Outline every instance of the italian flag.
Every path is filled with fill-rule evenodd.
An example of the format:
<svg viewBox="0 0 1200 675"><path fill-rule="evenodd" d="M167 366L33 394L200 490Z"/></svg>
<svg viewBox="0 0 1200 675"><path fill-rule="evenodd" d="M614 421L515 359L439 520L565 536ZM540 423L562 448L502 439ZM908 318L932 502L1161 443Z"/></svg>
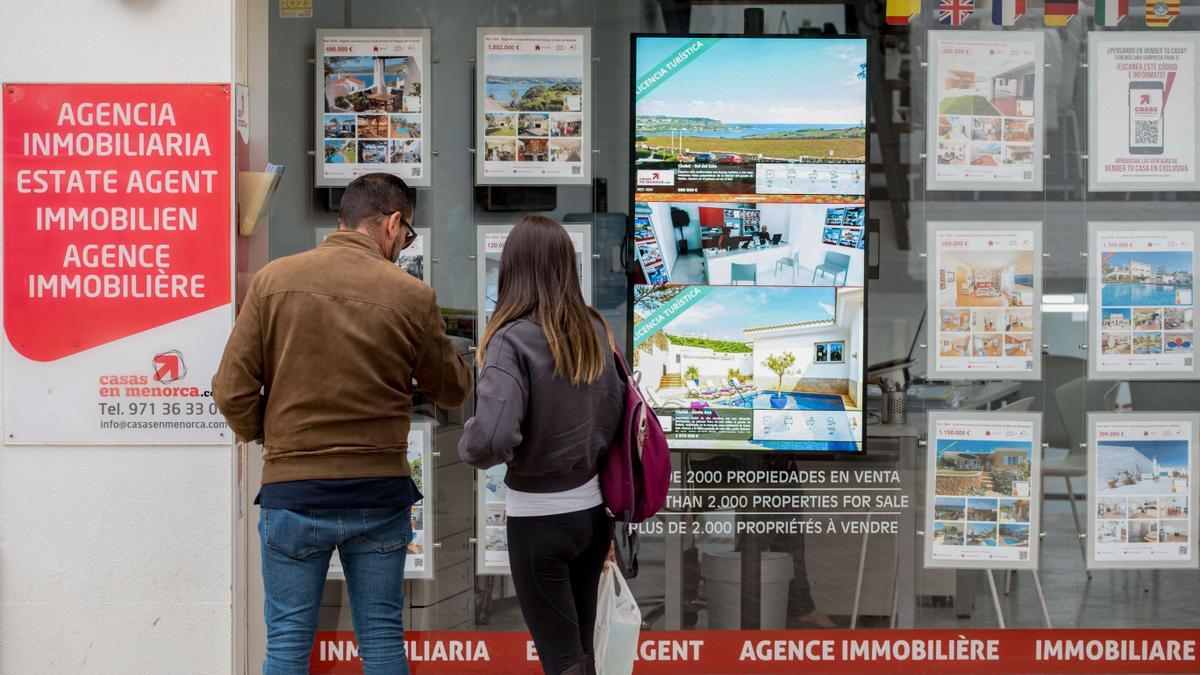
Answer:
<svg viewBox="0 0 1200 675"><path fill-rule="evenodd" d="M921 4L920 0L886 0L886 23L890 25L907 25L920 14Z"/></svg>
<svg viewBox="0 0 1200 675"><path fill-rule="evenodd" d="M1129 0L1095 0L1095 21L1098 26L1113 27L1117 25L1124 18L1129 14Z"/></svg>
<svg viewBox="0 0 1200 675"><path fill-rule="evenodd" d="M1046 26L1057 27L1066 26L1072 17L1078 14L1078 0L1045 0L1045 5L1044 22Z"/></svg>

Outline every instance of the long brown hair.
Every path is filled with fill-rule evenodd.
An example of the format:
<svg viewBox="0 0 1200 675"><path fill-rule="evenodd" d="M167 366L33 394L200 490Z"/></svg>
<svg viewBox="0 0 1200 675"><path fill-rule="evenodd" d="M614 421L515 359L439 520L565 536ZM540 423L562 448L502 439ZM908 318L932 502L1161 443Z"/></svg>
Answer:
<svg viewBox="0 0 1200 675"><path fill-rule="evenodd" d="M537 215L526 215L516 224L505 241L499 272L498 296L495 309L477 351L477 359L482 366L490 339L505 325L523 318L534 320L543 329L555 366L555 375L566 378L574 385L591 384L600 378L611 355L598 336L592 321L597 318L606 330L610 347L613 337L602 317L585 303L579 284L574 246L567 231L553 219Z"/></svg>

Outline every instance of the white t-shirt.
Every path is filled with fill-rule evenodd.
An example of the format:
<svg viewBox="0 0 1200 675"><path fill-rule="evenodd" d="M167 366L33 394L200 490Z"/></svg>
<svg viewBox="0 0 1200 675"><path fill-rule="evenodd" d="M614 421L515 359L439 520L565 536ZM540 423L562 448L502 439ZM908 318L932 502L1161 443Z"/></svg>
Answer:
<svg viewBox="0 0 1200 675"><path fill-rule="evenodd" d="M598 474L581 486L569 490L545 493L520 492L509 487L506 492L506 517L517 517L544 516L580 511L590 509L603 503Z"/></svg>

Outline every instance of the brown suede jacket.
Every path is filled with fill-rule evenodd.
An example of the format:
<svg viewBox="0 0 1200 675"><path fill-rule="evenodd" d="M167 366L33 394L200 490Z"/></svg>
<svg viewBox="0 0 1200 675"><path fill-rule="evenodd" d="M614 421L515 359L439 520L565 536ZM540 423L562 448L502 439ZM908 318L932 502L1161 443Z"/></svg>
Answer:
<svg viewBox="0 0 1200 675"><path fill-rule="evenodd" d="M433 290L385 258L375 240L357 231L337 231L315 250L273 261L255 275L213 381L214 399L234 432L242 439L264 441L263 483L316 479L409 476L406 452L414 380L442 408L461 406L470 392L470 370L451 345Z"/></svg>

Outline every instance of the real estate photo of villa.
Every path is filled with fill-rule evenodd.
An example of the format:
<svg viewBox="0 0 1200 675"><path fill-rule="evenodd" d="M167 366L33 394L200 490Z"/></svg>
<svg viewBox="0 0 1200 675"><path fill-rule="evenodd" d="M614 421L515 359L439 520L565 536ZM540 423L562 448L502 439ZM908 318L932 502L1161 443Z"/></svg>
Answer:
<svg viewBox="0 0 1200 675"><path fill-rule="evenodd" d="M1002 497L1031 497L1031 460L1032 447L1029 442L1009 441L964 440L938 438L937 443L936 485L935 492L937 496Z"/></svg>
<svg viewBox="0 0 1200 675"><path fill-rule="evenodd" d="M862 345L862 288L807 287L751 287L637 286L635 292L635 338L634 367L643 374L643 390L654 408L675 414L674 431L667 437L683 440L689 427L704 426L703 447L718 449L776 449L857 451L861 446L861 420L862 382L856 379Z"/></svg>
<svg viewBox="0 0 1200 675"><path fill-rule="evenodd" d="M418 59L405 56L331 56L324 59L324 85L325 111L330 113L373 111L395 113L421 113L421 74Z"/></svg>
<svg viewBox="0 0 1200 675"><path fill-rule="evenodd" d="M1095 462L1095 489L1098 495L1186 496L1188 492L1190 473L1189 442L1185 441L1159 440L1098 441ZM1131 511L1142 505L1139 501L1131 504Z"/></svg>

